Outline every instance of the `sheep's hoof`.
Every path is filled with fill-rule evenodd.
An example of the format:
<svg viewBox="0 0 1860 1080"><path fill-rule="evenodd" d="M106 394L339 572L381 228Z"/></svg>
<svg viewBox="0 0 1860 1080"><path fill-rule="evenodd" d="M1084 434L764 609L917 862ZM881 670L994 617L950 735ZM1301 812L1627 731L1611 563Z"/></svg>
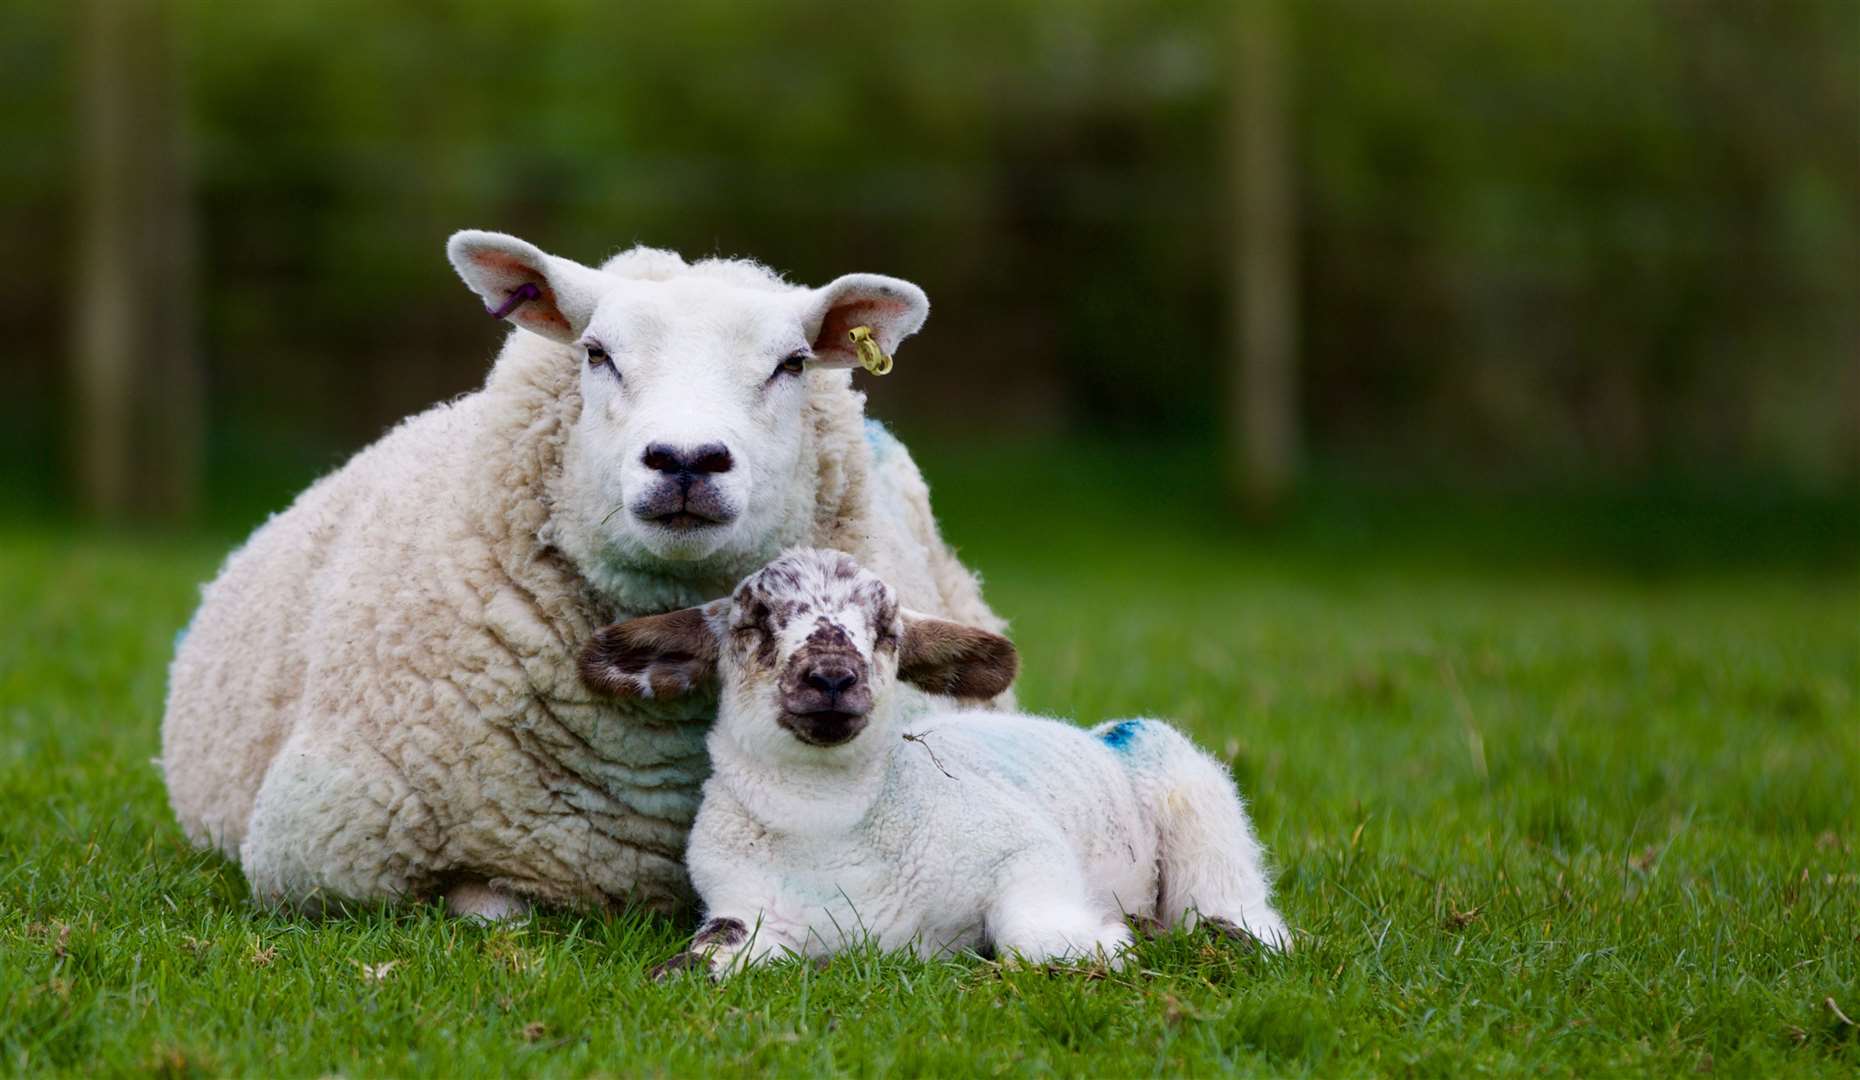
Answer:
<svg viewBox="0 0 1860 1080"><path fill-rule="evenodd" d="M692 951L684 951L653 968L650 975L654 982L663 982L690 971L698 971L707 976L711 975L711 963L708 956Z"/></svg>
<svg viewBox="0 0 1860 1080"><path fill-rule="evenodd" d="M1213 935L1240 944L1247 952L1259 948L1261 943L1257 937L1245 929L1229 920L1220 917L1204 916L1200 920L1200 925Z"/></svg>

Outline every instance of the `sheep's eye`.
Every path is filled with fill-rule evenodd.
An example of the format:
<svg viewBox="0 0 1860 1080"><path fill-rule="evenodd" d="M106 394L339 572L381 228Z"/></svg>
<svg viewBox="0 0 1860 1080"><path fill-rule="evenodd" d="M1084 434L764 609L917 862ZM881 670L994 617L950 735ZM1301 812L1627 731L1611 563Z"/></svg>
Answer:
<svg viewBox="0 0 1860 1080"><path fill-rule="evenodd" d="M774 374L779 375L785 374L794 375L801 374L810 355L806 352L797 352L787 356L780 361Z"/></svg>
<svg viewBox="0 0 1860 1080"><path fill-rule="evenodd" d="M610 363L611 359L605 348L597 343L586 343L584 347L586 351L587 361L590 367L597 367L605 363Z"/></svg>

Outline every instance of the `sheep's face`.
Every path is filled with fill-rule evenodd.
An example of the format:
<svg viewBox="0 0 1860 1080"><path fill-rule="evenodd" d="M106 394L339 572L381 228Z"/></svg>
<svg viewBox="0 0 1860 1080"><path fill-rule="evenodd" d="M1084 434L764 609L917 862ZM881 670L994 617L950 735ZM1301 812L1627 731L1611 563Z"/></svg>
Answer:
<svg viewBox="0 0 1860 1080"><path fill-rule="evenodd" d="M932 693L975 699L991 698L1010 687L1019 663L1013 645L999 635L902 610L891 588L843 553L816 549L791 550L747 578L728 599L670 614L632 620L603 629L583 653L582 674L588 686L616 695L653 697L686 692L714 672L722 676L723 694L719 722L745 751L772 759L827 754L891 723L891 694L899 678Z"/></svg>
<svg viewBox="0 0 1860 1080"><path fill-rule="evenodd" d="M598 511L620 562L693 561L756 551L778 533L783 523L809 516L793 504L798 495L812 496L812 485L794 483L812 446L804 415L809 391L806 364L813 355L796 295L688 279L665 282L620 281L602 300L577 344L582 353L582 410L565 462L572 490L585 500L584 513Z"/></svg>
<svg viewBox="0 0 1860 1080"><path fill-rule="evenodd" d="M805 536L817 483L808 401L846 379L831 372L856 362L849 329L866 324L887 350L922 324L928 303L916 285L874 275L848 275L819 290L792 287L744 263L686 265L674 255L641 249L618 256L599 271L543 253L517 239L484 233L460 233L449 247L456 268L477 291L520 326L571 346L580 371L581 413L564 449L566 512L594 537L583 555L615 567L652 570L679 563L687 574L758 560Z"/></svg>

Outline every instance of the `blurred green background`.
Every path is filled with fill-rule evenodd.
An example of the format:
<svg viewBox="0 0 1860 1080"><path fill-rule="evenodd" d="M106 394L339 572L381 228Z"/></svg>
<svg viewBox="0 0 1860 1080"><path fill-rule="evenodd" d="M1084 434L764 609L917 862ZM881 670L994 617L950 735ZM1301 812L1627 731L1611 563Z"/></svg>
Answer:
<svg viewBox="0 0 1860 1080"><path fill-rule="evenodd" d="M0 13L0 732L1 804L0 877L0 1068L317 1075L495 1071L884 1072L1681 1075L1851 1075L1860 1052L1854 775L1860 729L1860 0L1270 0L607 4L583 0L5 0ZM171 639L229 544L401 417L479 385L504 334L445 264L443 240L458 227L499 228L588 263L631 243L755 257L806 283L867 269L921 282L934 312L887 379L859 378L925 469L940 520L1026 655L1021 701L1086 723L1140 712L1174 717L1233 764L1274 856L1285 913L1306 937L1288 961L1158 946L1135 979L1001 981L968 965L844 965L711 993L643 986L681 937L670 923L549 917L511 936L416 912L314 926L250 907L231 866L188 851L151 770Z"/></svg>
<svg viewBox="0 0 1860 1080"><path fill-rule="evenodd" d="M1827 559L1852 551L1860 485L1860 7L1849 0L1594 0L1565 4L1000 0L858 6L820 3L338 0L232 5L193 0L16 0L0 11L0 239L4 511L42 517L157 518L240 530L404 415L478 384L501 335L443 262L442 241L456 227L500 228L586 262L632 243L755 257L806 283L865 269L914 278L931 293L934 316L887 381L867 380L875 412L898 425L932 474L984 462L1032 485L1121 460L1141 489L1194 506L1256 509L1325 532L1336 508L1400 504L1416 493L1536 513L1545 498L1577 501L1606 530L1620 512L1685 523L1671 539L1744 555L1750 532L1790 531ZM1533 524L1500 540L1557 545Z"/></svg>

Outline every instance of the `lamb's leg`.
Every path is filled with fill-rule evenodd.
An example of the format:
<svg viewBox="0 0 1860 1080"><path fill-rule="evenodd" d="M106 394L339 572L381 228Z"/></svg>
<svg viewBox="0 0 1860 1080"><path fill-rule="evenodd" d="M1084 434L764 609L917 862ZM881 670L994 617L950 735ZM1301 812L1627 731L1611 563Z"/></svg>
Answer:
<svg viewBox="0 0 1860 1080"><path fill-rule="evenodd" d="M1232 936L1240 930L1275 950L1290 947L1290 937L1282 917L1272 906L1263 850L1255 835L1239 793L1227 769L1170 726L1155 720L1123 721L1100 729L1100 734L1125 760L1140 791L1157 806L1161 854L1161 893L1157 917L1168 926L1206 926Z"/></svg>
<svg viewBox="0 0 1860 1080"><path fill-rule="evenodd" d="M775 957L803 953L803 941L792 931L752 915L745 917L713 914L708 916L695 935L689 948L654 969L651 976L657 981L688 971L701 971L713 978L720 979Z"/></svg>
<svg viewBox="0 0 1860 1080"><path fill-rule="evenodd" d="M1094 909L1088 901L1090 894L1075 857L1054 852L1026 859L1024 866L1017 866L986 915L987 936L1003 960L1020 960L1028 963L1104 959L1118 967L1132 940L1131 932L1118 914Z"/></svg>

